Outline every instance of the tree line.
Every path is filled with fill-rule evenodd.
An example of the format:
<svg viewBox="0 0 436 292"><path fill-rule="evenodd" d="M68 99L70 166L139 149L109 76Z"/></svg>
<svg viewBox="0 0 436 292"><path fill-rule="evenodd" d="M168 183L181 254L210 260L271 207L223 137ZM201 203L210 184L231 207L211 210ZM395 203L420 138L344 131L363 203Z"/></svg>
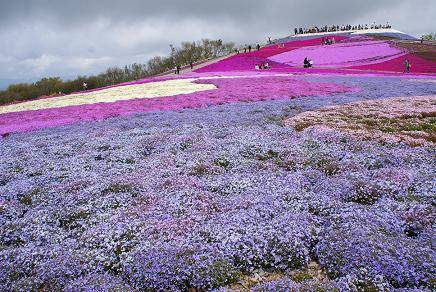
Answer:
<svg viewBox="0 0 436 292"><path fill-rule="evenodd" d="M435 41L436 39L436 33L428 33L430 34L423 35L422 38L424 40L431 41Z"/></svg>
<svg viewBox="0 0 436 292"><path fill-rule="evenodd" d="M112 67L101 73L96 75L86 76L79 76L73 80L63 80L59 77L51 77L45 78L33 83L22 83L9 85L6 90L0 92L0 104L6 104L11 102L28 100L43 96L50 96L60 94L67 94L82 90L83 83L86 83L88 89L94 89L139 79L156 75L171 70L176 66L182 66L186 65L207 59L219 57L230 53L235 50L235 44L230 42L224 43L220 40L205 39L195 42L183 42L177 47L170 45L170 55L165 57L157 56L152 58L143 64L134 63L123 67Z"/></svg>

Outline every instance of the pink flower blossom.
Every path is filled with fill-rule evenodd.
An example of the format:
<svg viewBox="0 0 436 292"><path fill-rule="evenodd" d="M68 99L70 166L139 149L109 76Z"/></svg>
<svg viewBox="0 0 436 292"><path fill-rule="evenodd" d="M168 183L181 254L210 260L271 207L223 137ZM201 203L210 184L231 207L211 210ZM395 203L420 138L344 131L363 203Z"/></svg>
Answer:
<svg viewBox="0 0 436 292"><path fill-rule="evenodd" d="M349 92L354 89L346 86L335 84L301 81L288 76L278 76L274 77L260 76L259 77L229 78L199 80L195 82L202 84L213 84L219 88L215 90L210 90L189 94L183 94L170 97L161 97L149 99L136 99L113 102L74 106L68 106L61 108L39 110L10 113L0 115L0 134L25 131L69 124L80 121L100 120L116 116L131 115L136 113L161 110L178 110L186 108L196 108L225 103L280 99L286 99L303 96Z"/></svg>
<svg viewBox="0 0 436 292"><path fill-rule="evenodd" d="M325 46L317 45L319 46L305 47L301 48L270 57L271 60L280 63L284 63L293 66L303 66L303 59L307 57L315 62L315 66L326 67L345 67L378 63L387 60L400 56L405 55L405 52L392 46L388 43L384 41L359 41Z"/></svg>

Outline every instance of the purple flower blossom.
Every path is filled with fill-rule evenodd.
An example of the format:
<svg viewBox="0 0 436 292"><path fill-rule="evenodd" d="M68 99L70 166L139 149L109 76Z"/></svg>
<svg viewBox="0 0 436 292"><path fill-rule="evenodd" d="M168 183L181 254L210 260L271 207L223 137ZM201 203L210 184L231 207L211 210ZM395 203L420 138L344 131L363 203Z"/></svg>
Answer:
<svg viewBox="0 0 436 292"><path fill-rule="evenodd" d="M0 289L5 290L77 290L81 289L110 290L182 290L192 287L206 290L229 285L245 273L258 269L284 272L305 267L309 261L316 260L331 278L326 282L297 283L289 279L256 288L261 291L323 288L355 291L363 287L382 289L405 288L431 289L435 273L434 226L435 160L432 146L411 147L406 144L385 145L371 140L364 141L354 140L338 131L296 131L283 125L284 120L304 111L360 100L398 96L431 95L435 89L433 85L396 78L348 77L299 77L322 88L329 84L339 87L362 88L358 92L318 95L318 90L303 98L283 98L278 85L266 100L250 99L250 90L241 90L241 96L231 98L235 102L201 108L152 112L12 134L0 141Z"/></svg>

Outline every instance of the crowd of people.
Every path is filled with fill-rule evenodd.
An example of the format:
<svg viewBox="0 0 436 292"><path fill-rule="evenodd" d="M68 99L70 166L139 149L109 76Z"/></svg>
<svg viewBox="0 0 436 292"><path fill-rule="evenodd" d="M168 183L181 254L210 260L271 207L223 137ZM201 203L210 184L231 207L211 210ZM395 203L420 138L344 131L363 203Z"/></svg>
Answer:
<svg viewBox="0 0 436 292"><path fill-rule="evenodd" d="M326 38L323 37L321 41L321 45L332 45L336 43L336 42L334 37L330 38L326 37Z"/></svg>
<svg viewBox="0 0 436 292"><path fill-rule="evenodd" d="M328 32L343 31L354 30L377 29L382 29L391 28L388 22L386 25L376 25L375 23L371 25L364 25L352 26L350 25L323 27L320 28L316 27L306 29L300 28L295 28L295 34L305 34L323 32ZM321 45L334 45L336 42L334 37L322 37L321 41ZM266 70L271 68L268 62L263 62L259 64L255 64L255 70ZM312 68L314 64L313 60L306 57L303 62L304 68ZM410 61L407 59L405 59L404 64L404 73L410 73L411 65ZM248 53L252 51L253 47L250 45L244 47L244 53ZM181 67L177 65L174 69L174 74L180 74ZM258 52L261 48L261 47L258 43L255 48ZM285 44L278 44L278 48L285 48ZM235 53L238 54L240 53L240 49L235 49ZM272 39L268 37L268 43L273 43ZM190 62L190 68L193 69L193 64L194 63ZM84 90L86 90L86 83L83 84Z"/></svg>
<svg viewBox="0 0 436 292"><path fill-rule="evenodd" d="M255 67L256 70L266 70L271 69L271 68L268 62L264 62L260 64L256 64Z"/></svg>
<svg viewBox="0 0 436 292"><path fill-rule="evenodd" d="M245 46L243 50L244 50L244 53L248 53L246 52L250 53L253 49L254 48L250 45L246 46ZM261 48L260 44L257 44L256 46L256 50L259 51ZM235 48L235 53L238 54L240 54L240 50L238 47L236 50Z"/></svg>
<svg viewBox="0 0 436 292"><path fill-rule="evenodd" d="M384 25L378 25L374 23L369 25L367 24L363 25L343 25L339 26L339 25L328 26L318 27L316 26L308 28L295 28L294 30L294 34L296 35L303 34L318 33L331 32L344 31L357 30L378 29L388 29L392 27L389 23L388 23Z"/></svg>

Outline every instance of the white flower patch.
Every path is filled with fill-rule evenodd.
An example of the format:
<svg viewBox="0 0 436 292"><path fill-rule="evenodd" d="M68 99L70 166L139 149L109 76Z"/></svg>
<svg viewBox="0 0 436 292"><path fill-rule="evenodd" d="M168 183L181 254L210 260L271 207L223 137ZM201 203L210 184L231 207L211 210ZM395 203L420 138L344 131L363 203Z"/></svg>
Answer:
<svg viewBox="0 0 436 292"><path fill-rule="evenodd" d="M33 110L56 108L89 104L102 103L110 103L122 100L126 100L142 98L152 98L194 93L194 92L217 89L213 84L197 84L192 82L197 79L192 78L190 79L180 79L163 81L140 84L121 86L114 87L96 91L80 93L62 96L31 101L0 107L0 114Z"/></svg>

